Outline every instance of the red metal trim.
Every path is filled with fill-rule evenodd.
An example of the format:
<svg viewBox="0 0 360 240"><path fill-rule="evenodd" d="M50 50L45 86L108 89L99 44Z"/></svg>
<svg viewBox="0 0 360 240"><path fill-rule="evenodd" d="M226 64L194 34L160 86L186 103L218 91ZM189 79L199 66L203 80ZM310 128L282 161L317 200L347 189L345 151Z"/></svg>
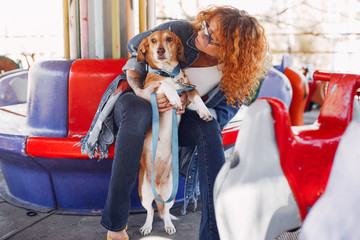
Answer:
<svg viewBox="0 0 360 240"><path fill-rule="evenodd" d="M28 137L26 144L26 153L30 156L34 157L53 158L71 158L81 160L85 160L90 158L86 155L81 154L81 147L75 145L80 141L80 138L62 138L40 137ZM114 147L112 144L109 149L109 154L108 158L113 158L114 151Z"/></svg>
<svg viewBox="0 0 360 240"><path fill-rule="evenodd" d="M332 74L330 73L328 73L316 71L313 74L313 79L315 80L326 81L330 81L330 78Z"/></svg>
<svg viewBox="0 0 360 240"><path fill-rule="evenodd" d="M235 144L236 140L238 135L239 129L238 127L234 127L232 128L226 129L222 131L223 139L223 146L232 145L230 144Z"/></svg>
<svg viewBox="0 0 360 240"><path fill-rule="evenodd" d="M54 158L69 158L85 160L90 158L86 155L81 154L81 148L76 145L80 140L80 138L62 138L40 137L28 137L26 144L26 151L28 155L33 157ZM223 132L223 146L234 144L236 140L239 130L234 127ZM109 149L109 154L108 158L113 158L114 154L114 144L112 144Z"/></svg>

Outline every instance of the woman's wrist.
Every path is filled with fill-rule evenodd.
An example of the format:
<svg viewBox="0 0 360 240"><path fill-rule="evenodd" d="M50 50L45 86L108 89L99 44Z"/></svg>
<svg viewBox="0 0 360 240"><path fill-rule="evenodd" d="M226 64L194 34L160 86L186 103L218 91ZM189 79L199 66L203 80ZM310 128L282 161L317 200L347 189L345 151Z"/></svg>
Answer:
<svg viewBox="0 0 360 240"><path fill-rule="evenodd" d="M136 95L140 97L143 97L144 93L144 89L143 89L139 87L135 87L133 90Z"/></svg>
<svg viewBox="0 0 360 240"><path fill-rule="evenodd" d="M127 70L126 72L127 80L130 86L134 91L135 92L143 88L143 80L141 74L140 74L133 70Z"/></svg>

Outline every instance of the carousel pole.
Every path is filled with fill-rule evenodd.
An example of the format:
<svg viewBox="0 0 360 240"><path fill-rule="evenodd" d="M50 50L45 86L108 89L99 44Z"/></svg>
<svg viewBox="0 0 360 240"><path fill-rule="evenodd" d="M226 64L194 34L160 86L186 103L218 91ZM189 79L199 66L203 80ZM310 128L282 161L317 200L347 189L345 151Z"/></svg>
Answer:
<svg viewBox="0 0 360 240"><path fill-rule="evenodd" d="M147 30L146 11L147 11L146 0L139 0L139 27L140 33L145 31Z"/></svg>
<svg viewBox="0 0 360 240"><path fill-rule="evenodd" d="M69 40L70 58L72 59L76 59L80 57L78 54L79 53L78 48L78 35L79 33L77 27L78 27L77 20L77 7L76 0L70 0L68 1L69 13Z"/></svg>
<svg viewBox="0 0 360 240"><path fill-rule="evenodd" d="M81 58L89 58L89 45L88 20L88 1L86 0L80 0L79 4L80 6L79 14L80 16L80 44L81 54Z"/></svg>
<svg viewBox="0 0 360 240"><path fill-rule="evenodd" d="M95 23L94 21L95 37L95 58L99 59L103 59L104 57L104 29L103 22L104 24L103 8L103 4L102 0L95 0L94 3L94 17Z"/></svg>
<svg viewBox="0 0 360 240"><path fill-rule="evenodd" d="M134 19L134 11L133 0L126 0L126 7L127 25L127 40L129 41L134 35L134 26L135 28Z"/></svg>
<svg viewBox="0 0 360 240"><path fill-rule="evenodd" d="M80 27L80 5L79 1L81 0L75 0L76 6L76 10L75 14L76 18L76 35L77 53L77 58L81 58L81 44Z"/></svg>
<svg viewBox="0 0 360 240"><path fill-rule="evenodd" d="M127 16L126 11L127 13L126 5L126 1L128 0L120 0L120 54L121 58L127 58L128 56L128 52L126 47L127 39Z"/></svg>
<svg viewBox="0 0 360 240"><path fill-rule="evenodd" d="M65 59L69 59L70 57L70 53L69 30L69 9L68 0L63 0L63 30L64 48L64 57Z"/></svg>
<svg viewBox="0 0 360 240"><path fill-rule="evenodd" d="M126 13L127 31L127 41L129 41L135 34L134 27L135 29L134 16L134 9L133 0L126 0ZM128 52L128 57L130 57L130 55Z"/></svg>
<svg viewBox="0 0 360 240"><path fill-rule="evenodd" d="M147 29L151 29L155 27L156 25L156 0L147 0Z"/></svg>
<svg viewBox="0 0 360 240"><path fill-rule="evenodd" d="M111 0L111 19L112 47L112 58L116 59L121 57L121 53L120 44L121 44L120 37L120 4L119 0Z"/></svg>

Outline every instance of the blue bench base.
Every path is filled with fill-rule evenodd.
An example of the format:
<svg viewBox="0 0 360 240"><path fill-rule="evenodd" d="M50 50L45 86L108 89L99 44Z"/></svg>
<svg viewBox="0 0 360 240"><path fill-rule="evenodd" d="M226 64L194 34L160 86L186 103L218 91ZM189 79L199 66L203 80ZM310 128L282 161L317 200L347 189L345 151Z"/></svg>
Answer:
<svg viewBox="0 0 360 240"><path fill-rule="evenodd" d="M23 150L27 136L20 136L0 134L0 165L5 181L0 186L0 192L4 199L12 204L29 209L42 212L48 212L56 209L59 213L74 214L99 215L105 204L111 172L112 159L106 159L99 161L96 159L90 159L84 160L61 158L38 158L27 156ZM131 211L134 212L144 211L139 198L136 184L131 194ZM176 197L176 205L180 205L183 201L184 197L184 188L185 180L180 176L178 195Z"/></svg>

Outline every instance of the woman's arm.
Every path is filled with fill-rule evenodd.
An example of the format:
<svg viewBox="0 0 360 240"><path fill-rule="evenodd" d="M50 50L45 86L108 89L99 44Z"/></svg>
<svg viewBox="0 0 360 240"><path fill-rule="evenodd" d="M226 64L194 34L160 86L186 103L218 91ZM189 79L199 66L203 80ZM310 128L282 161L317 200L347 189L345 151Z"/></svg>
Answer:
<svg viewBox="0 0 360 240"><path fill-rule="evenodd" d="M216 118L220 125L220 128L223 129L231 119L235 116L239 109L240 108L233 107L229 105L227 105L226 100L226 98L223 98L221 102L214 107L213 110L215 110L216 114Z"/></svg>
<svg viewBox="0 0 360 240"><path fill-rule="evenodd" d="M133 90L136 95L144 99L149 102L150 102L150 97L152 92L153 93L155 88L159 87L160 85L160 83L155 83L148 86L150 87L144 88L143 82L144 84L144 78L141 74L134 70L130 70L130 69L126 71L127 80L130 86Z"/></svg>

